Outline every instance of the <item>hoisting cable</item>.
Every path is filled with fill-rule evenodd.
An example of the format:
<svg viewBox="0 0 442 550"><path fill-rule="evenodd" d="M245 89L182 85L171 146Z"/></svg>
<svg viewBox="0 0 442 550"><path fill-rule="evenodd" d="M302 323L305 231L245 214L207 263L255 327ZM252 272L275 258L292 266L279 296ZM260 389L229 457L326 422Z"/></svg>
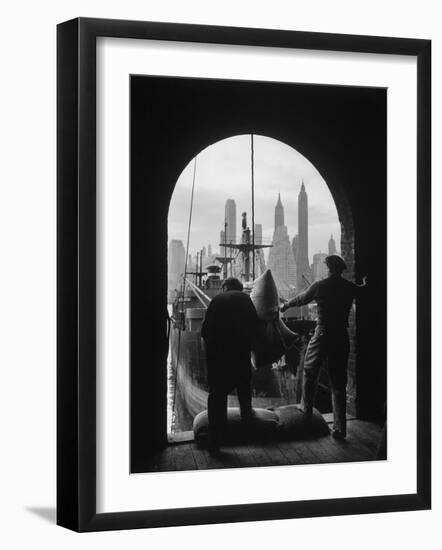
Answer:
<svg viewBox="0 0 442 550"><path fill-rule="evenodd" d="M252 203L252 280L255 281L255 220L254 187L254 136L252 132L251 137L251 181Z"/></svg>
<svg viewBox="0 0 442 550"><path fill-rule="evenodd" d="M193 208L194 192L196 173L197 157L195 157L194 160L193 176L191 194L190 207L188 225L187 237L186 246L185 269L183 281L182 306L184 303L184 294L187 275L188 258L190 241L190 234L192 218Z"/></svg>
<svg viewBox="0 0 442 550"><path fill-rule="evenodd" d="M181 308L179 311L180 317L178 339L178 346L176 358L176 366L172 411L175 411L177 384L177 372L179 367L179 363L181 347L181 337L182 329L185 328L185 313L184 308L185 292L187 277L188 261L190 241L190 234L193 210L194 192L196 176L197 156L194 158L193 173L190 206L187 235L185 263L182 287L181 296Z"/></svg>

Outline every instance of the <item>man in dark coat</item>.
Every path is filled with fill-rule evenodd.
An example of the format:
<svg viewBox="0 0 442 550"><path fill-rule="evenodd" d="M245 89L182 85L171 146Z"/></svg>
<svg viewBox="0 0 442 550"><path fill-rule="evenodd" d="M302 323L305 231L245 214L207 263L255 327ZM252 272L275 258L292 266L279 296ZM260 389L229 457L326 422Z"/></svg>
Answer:
<svg viewBox="0 0 442 550"><path fill-rule="evenodd" d="M366 285L366 277L363 285L359 286L343 278L342 274L346 267L344 260L339 255L329 255L325 260L328 270L328 278L313 283L305 292L298 295L281 306L281 312L293 306L303 306L313 301L317 302L318 317L315 332L308 345L304 360L304 373L302 407L306 415L312 415L314 398L317 386L319 371L324 360L328 358L328 372L331 385L334 425L332 435L338 439L346 439L346 401L347 367L349 352L348 319L353 300L360 295L361 291Z"/></svg>
<svg viewBox="0 0 442 550"><path fill-rule="evenodd" d="M259 322L256 310L249 296L242 292L243 286L237 278L227 278L222 285L223 292L213 298L207 310L201 332L206 348L209 387L208 408L209 434L209 451L218 452L221 437L227 421L227 397L236 387L243 421L249 419L253 416L251 401L251 351L259 330Z"/></svg>

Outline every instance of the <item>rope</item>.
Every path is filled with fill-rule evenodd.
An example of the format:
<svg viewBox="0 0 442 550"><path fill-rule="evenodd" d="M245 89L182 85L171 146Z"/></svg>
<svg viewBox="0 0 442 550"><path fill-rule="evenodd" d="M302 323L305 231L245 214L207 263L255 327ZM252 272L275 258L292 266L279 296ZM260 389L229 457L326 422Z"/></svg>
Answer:
<svg viewBox="0 0 442 550"><path fill-rule="evenodd" d="M193 178L192 183L191 197L189 217L187 237L186 246L185 269L183 281L183 285L182 304L184 304L184 295L187 273L188 259L190 240L190 233L192 218L193 211L194 189L195 185L196 173L197 157L195 157L194 162Z"/></svg>
<svg viewBox="0 0 442 550"><path fill-rule="evenodd" d="M186 282L190 285L191 289L195 294L195 295L201 303L206 309L208 308L208 304L211 302L211 298L200 289L193 283L189 280ZM207 300L207 303L204 302L204 300Z"/></svg>

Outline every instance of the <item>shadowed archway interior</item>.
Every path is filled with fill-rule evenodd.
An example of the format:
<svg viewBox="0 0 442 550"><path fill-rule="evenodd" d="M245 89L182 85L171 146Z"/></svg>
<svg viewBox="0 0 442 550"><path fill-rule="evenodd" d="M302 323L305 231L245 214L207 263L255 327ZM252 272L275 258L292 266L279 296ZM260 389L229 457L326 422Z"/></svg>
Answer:
<svg viewBox="0 0 442 550"><path fill-rule="evenodd" d="M356 353L350 357L349 372L350 411L365 420L382 417L386 396L386 94L386 89L296 84L162 77L131 76L131 472L143 471L143 464L151 452L167 444L166 413L166 367L168 344L165 330L167 311L167 220L169 204L177 180L183 169L199 152L217 141L239 134L259 134L274 138L294 148L315 166L328 185L336 205L341 226L341 250L349 268L349 275L357 279L367 272L369 276L370 294L368 299L357 304Z"/></svg>

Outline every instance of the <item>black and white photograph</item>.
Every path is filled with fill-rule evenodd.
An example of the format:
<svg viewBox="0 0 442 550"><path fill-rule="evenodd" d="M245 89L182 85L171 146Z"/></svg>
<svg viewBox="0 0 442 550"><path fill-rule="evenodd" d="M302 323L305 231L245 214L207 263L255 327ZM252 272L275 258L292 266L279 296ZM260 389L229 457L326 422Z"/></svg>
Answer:
<svg viewBox="0 0 442 550"><path fill-rule="evenodd" d="M328 1L305 2L234 0L71 1L24 1L4 4L2 34L1 136L1 368L1 547L7 550L140 549L268 550L278 547L337 550L432 549L439 547L442 513L442 401L437 395L442 384L441 291L442 179L441 145L442 45L440 2Z"/></svg>
<svg viewBox="0 0 442 550"><path fill-rule="evenodd" d="M422 510L430 508L430 334L429 249L430 44L428 40L134 21L78 18L58 26L58 235L57 524L76 531L97 531Z"/></svg>
<svg viewBox="0 0 442 550"><path fill-rule="evenodd" d="M255 82L131 75L131 320L137 328L131 343L135 351L131 369L144 369L145 388L138 382L132 392L151 400L152 379L164 394L153 398L157 408L148 418L131 417L133 424L145 423L145 441L132 456L132 467L136 472L242 468L387 460L387 411L386 302L387 234L386 169L387 89L379 88ZM141 350L154 319L144 319L140 308L147 288L167 313L167 322L161 324L162 356L153 361ZM149 230L153 219L168 213L163 234ZM148 234L145 249L138 245L139 236Z"/></svg>

